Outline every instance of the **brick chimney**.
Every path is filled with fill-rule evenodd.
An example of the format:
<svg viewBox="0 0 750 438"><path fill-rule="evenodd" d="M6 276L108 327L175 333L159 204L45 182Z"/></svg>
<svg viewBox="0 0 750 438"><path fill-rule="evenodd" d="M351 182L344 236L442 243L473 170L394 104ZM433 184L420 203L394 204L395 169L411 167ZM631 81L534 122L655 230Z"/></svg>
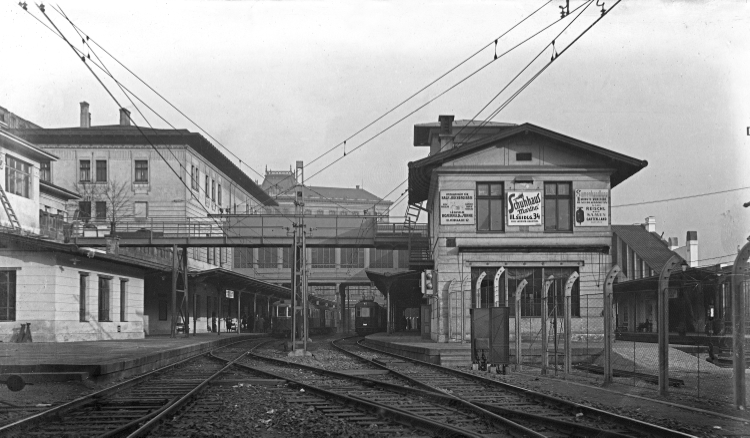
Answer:
<svg viewBox="0 0 750 438"><path fill-rule="evenodd" d="M80 103L80 128L89 128L91 125L91 115L89 111L89 103L84 101Z"/></svg>
<svg viewBox="0 0 750 438"><path fill-rule="evenodd" d="M445 151L454 148L454 138L455 136L452 131L452 126L454 119L454 115L439 115L440 129L439 133L440 145L440 151Z"/></svg>
<svg viewBox="0 0 750 438"><path fill-rule="evenodd" d="M698 244L697 231L688 231L686 235L686 241L687 239L686 248L686 260L690 267L694 267L698 266Z"/></svg>
<svg viewBox="0 0 750 438"><path fill-rule="evenodd" d="M119 112L120 114L119 126L130 126L130 111L124 108L120 108Z"/></svg>
<svg viewBox="0 0 750 438"><path fill-rule="evenodd" d="M645 223L644 225L646 230L650 233L655 233L656 231L656 221L654 216L650 216L645 218Z"/></svg>

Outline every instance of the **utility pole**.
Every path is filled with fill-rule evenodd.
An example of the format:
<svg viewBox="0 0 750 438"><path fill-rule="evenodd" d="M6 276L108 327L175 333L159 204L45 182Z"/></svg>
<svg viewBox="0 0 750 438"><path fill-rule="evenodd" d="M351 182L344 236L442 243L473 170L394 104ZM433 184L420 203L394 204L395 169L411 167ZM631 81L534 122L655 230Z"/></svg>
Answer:
<svg viewBox="0 0 750 438"><path fill-rule="evenodd" d="M298 222L293 224L294 228L294 255L295 253L294 268L292 306L293 310L292 325L292 351L289 355L308 355L307 350L308 328L307 308L306 241L304 215L304 169L302 161L296 161L295 211ZM297 350L297 329L302 337L302 350ZM300 310L302 326L298 328L297 324L297 311ZM298 293L300 302L298 305Z"/></svg>

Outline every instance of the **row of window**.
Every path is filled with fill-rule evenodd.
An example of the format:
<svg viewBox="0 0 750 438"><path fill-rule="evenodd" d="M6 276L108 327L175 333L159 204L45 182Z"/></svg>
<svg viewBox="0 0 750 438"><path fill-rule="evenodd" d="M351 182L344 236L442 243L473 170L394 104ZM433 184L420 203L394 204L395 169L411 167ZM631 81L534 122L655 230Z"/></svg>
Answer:
<svg viewBox="0 0 750 438"><path fill-rule="evenodd" d="M105 201L79 201L78 205L79 215L79 219L83 220L92 219L100 219L104 220L108 218L108 203ZM144 201L136 201L132 203L133 205L133 212L132 217L139 219L143 219L148 217L148 203ZM118 211L115 216L120 216L120 218L129 216L129 213L124 211Z"/></svg>
<svg viewBox="0 0 750 438"><path fill-rule="evenodd" d="M573 198L570 182L549 182L544 184L544 231L572 231L573 227ZM487 232L504 231L505 221L505 211L504 186L502 182L491 182L487 183L476 183L476 200L477 230Z"/></svg>
<svg viewBox="0 0 750 438"><path fill-rule="evenodd" d="M107 160L95 160L95 173L92 178L91 160L79 160L79 182L84 183L94 182L99 183L103 183L108 182L108 171ZM144 184L149 183L148 160L135 160L135 175L134 182ZM51 178L49 166L49 163L45 163L42 172L44 175L43 180L50 181L44 177Z"/></svg>
<svg viewBox="0 0 750 438"><path fill-rule="evenodd" d="M291 268L293 264L293 254L290 247L265 247L257 249L258 253L257 259L253 260L253 248L236 248L234 252L234 268L258 268L277 269L280 264L282 268ZM394 252L398 252L398 268L408 268L408 251L370 248L370 268L394 268ZM336 248L328 247L323 248L313 247L310 251L310 264L312 268L336 268ZM340 268L365 268L365 248L340 248ZM281 250L281 264L279 260L279 250Z"/></svg>
<svg viewBox="0 0 750 438"><path fill-rule="evenodd" d="M207 174L205 176L205 182L204 195L208 198L210 197L211 201L216 203L217 205L221 206L223 202L222 197L222 185L218 183ZM199 169L195 166L191 166L191 190L200 191L199 180Z"/></svg>
<svg viewBox="0 0 750 438"><path fill-rule="evenodd" d="M16 270L11 270L0 271L0 321L16 321ZM112 322L111 308L112 286L112 277L99 275L98 280L98 322ZM79 314L81 322L88 322L88 317L89 273L80 273L79 282ZM123 322L127 321L128 309L127 301L128 295L128 279L120 279L120 293L119 297L120 309L119 320Z"/></svg>
<svg viewBox="0 0 750 438"><path fill-rule="evenodd" d="M112 322L111 310L112 284L112 277L99 275L97 287L98 299L98 321L103 322ZM89 273L80 273L79 280L79 312L80 322L88 322L88 317ZM127 321L127 307L128 290L127 292L128 279L120 279L120 289L119 300L120 308L119 321L123 322Z"/></svg>

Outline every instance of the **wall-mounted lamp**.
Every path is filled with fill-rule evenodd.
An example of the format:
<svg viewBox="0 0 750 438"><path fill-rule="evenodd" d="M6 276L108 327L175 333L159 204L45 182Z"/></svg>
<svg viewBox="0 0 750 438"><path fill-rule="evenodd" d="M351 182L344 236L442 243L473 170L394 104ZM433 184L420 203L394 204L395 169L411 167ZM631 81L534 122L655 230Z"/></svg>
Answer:
<svg viewBox="0 0 750 438"><path fill-rule="evenodd" d="M686 272L686 271L688 267L689 266L685 260L683 260L681 264L681 268L682 272Z"/></svg>

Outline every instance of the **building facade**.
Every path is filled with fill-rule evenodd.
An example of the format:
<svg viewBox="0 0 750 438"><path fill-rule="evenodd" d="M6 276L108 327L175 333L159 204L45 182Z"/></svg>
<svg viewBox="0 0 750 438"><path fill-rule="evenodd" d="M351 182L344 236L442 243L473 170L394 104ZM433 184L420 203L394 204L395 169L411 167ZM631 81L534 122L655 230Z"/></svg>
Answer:
<svg viewBox="0 0 750 438"><path fill-rule="evenodd" d="M171 333L173 312L183 328L202 332L218 330L217 323L228 317L239 318L240 300L256 301L259 296L266 302L288 296L288 289L231 272L233 255L230 248L188 247L189 295L179 297L176 312L171 311L172 248L124 247L114 252L65 244L71 234L99 237L175 227L190 236L221 232L221 219L212 217L276 204L263 190L201 135L184 130L145 129L131 125L128 110L121 110L119 125L91 126L88 103L81 103L81 126L73 128L44 129L9 112L0 112L0 146L6 173L6 188L24 232L34 235L24 244L32 248L29 254L12 248L0 252L4 264L13 268L5 276L6 320L31 322L34 340L55 341L121 339ZM11 339L18 323L0 324L0 334ZM0 224L12 225L4 211L0 216ZM72 314L75 302L81 306L77 315ZM229 300L227 290L237 291ZM55 246L45 254L45 246Z"/></svg>
<svg viewBox="0 0 750 438"><path fill-rule="evenodd" d="M561 312L566 281L575 271L581 277L572 288L573 333L582 331L582 324L601 324L601 306L584 305L586 297L601 293L601 284L610 266L610 190L648 164L642 161L527 123L519 125L496 123L481 125L475 122L455 121L453 116L441 116L439 123L415 125L414 145L430 147L430 156L409 164L409 204L423 204L428 216L436 285L434 295L429 296L431 339L440 342L470 340L470 309L509 305L511 313L510 327L514 327L516 290L525 283L520 292L524 336L539 332L542 312Z"/></svg>
<svg viewBox="0 0 750 438"><path fill-rule="evenodd" d="M247 212L263 205L272 206L277 205L262 189L237 166L201 135L186 130L141 128L131 125L128 110L120 110L120 123L115 125L91 126L89 104L81 102L80 127L47 129L26 127L12 130L16 134L59 159L41 164L48 167L43 174L47 181L79 194L82 199L67 206L67 214L93 226L100 235L108 235L118 227L132 230L140 227L151 228L150 223L169 221L189 227L196 235L220 228L219 222L208 216L234 212ZM232 250L216 248L190 248L190 267L196 269L231 268Z"/></svg>

